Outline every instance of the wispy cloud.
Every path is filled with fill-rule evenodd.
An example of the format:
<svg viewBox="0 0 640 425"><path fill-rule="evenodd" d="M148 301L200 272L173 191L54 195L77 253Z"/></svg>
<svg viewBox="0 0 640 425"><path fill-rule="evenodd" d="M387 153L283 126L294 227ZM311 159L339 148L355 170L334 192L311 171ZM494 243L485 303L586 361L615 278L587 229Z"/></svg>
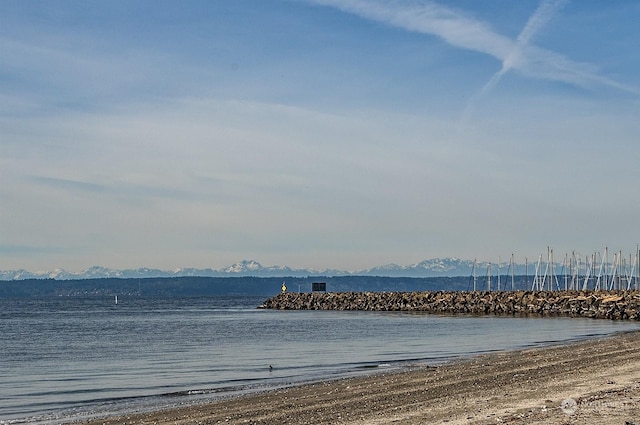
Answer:
<svg viewBox="0 0 640 425"><path fill-rule="evenodd" d="M103 185L90 182L70 179L58 178L43 176L32 176L30 179L36 183L51 187L59 188L72 191L78 191L96 193L103 193L107 191L107 188Z"/></svg>
<svg viewBox="0 0 640 425"><path fill-rule="evenodd" d="M202 194L184 187L172 187L171 183L167 181L156 184L142 184L137 182L117 181L112 181L105 183L74 179L62 178L36 175L29 178L32 182L52 189L61 190L73 195L95 195L126 199L129 204L134 200L166 199L169 200L189 200L198 199Z"/></svg>
<svg viewBox="0 0 640 425"><path fill-rule="evenodd" d="M7 256L16 256L28 254L39 254L37 255L56 253L60 253L66 250L57 246L54 247L48 246L16 245L12 245L0 244L0 254Z"/></svg>
<svg viewBox="0 0 640 425"><path fill-rule="evenodd" d="M452 46L459 48L487 54L499 60L503 68L488 84L489 88L509 69L526 77L554 81L582 87L601 85L640 95L640 89L599 75L596 67L592 65L573 61L561 54L531 45L531 39L561 8L567 1L544 0L529 20L516 40L498 33L489 24L458 10L430 1L418 3L402 0L395 1L365 0L308 0L312 3L336 8L342 11L409 31L437 36Z"/></svg>
<svg viewBox="0 0 640 425"><path fill-rule="evenodd" d="M376 21L409 31L434 35L454 46L488 54L502 60L512 51L513 41L493 31L489 25L472 17L466 15L461 12L433 2L423 2L419 4L405 1L351 0L310 0L311 3L334 7L344 12L354 14L363 18Z"/></svg>

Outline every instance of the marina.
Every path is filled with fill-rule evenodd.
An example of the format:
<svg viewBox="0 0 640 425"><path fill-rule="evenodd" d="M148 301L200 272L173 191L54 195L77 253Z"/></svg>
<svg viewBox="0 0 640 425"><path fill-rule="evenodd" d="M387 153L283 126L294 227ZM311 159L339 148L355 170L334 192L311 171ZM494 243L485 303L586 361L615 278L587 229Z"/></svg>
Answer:
<svg viewBox="0 0 640 425"><path fill-rule="evenodd" d="M486 273L483 274L477 260L474 261L470 278L469 289L490 291L495 290L570 291L583 290L607 291L618 290L627 291L640 289L640 246L637 246L634 253L625 256L622 250L618 250L610 257L609 248L583 256L575 251L565 253L561 262L556 259L553 248L548 247L546 255L540 254L535 264L530 264L528 258L524 259L524 270L517 265L512 254L508 263L503 263L499 257L497 263L486 263ZM531 265L533 269L531 276L529 269ZM506 267L506 273L501 273Z"/></svg>

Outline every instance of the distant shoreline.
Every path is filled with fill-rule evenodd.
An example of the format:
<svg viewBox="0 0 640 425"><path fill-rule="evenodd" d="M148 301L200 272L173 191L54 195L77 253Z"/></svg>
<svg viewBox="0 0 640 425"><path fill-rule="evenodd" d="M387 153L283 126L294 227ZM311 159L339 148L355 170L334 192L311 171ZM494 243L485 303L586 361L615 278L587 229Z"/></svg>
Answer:
<svg viewBox="0 0 640 425"><path fill-rule="evenodd" d="M270 297L279 294L283 280L292 292L310 292L314 282L326 282L328 290L335 292L356 291L410 291L465 290L469 288L469 277L382 277L360 276L309 277L194 277L124 278L103 278L64 280L46 279L35 279L0 281L0 298L21 297L72 296L109 296L120 295L149 297L176 296L252 295Z"/></svg>
<svg viewBox="0 0 640 425"><path fill-rule="evenodd" d="M437 277L400 277L351 275L343 276L271 277L257 277L253 276L235 277L208 277L198 276L143 278L99 278L62 280L46 279L0 280L0 298L105 296L156 297L169 297L182 296L186 297L252 295L268 298L280 294L283 281L287 285L289 293L307 293L312 291L313 284L319 282L325 283L328 292L436 292L440 291L457 292L468 292L473 290L473 281L469 276ZM514 276L514 282L495 288L508 292L531 290L531 276Z"/></svg>

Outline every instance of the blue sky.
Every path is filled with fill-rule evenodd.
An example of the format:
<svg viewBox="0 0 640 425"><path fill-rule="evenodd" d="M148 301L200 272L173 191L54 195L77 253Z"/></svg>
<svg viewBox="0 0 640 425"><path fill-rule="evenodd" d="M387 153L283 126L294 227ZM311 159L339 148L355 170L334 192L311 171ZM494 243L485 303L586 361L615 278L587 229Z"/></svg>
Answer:
<svg viewBox="0 0 640 425"><path fill-rule="evenodd" d="M490 261L516 254L516 260L535 259L551 245L557 254L575 250L585 256L605 248L632 252L640 240L640 203L636 202L640 153L640 58L638 54L640 3L633 1L448 1L306 0L126 1L1 1L0 11L0 269L83 269L96 264L114 268L220 267L248 258L269 265L356 270L386 263L411 264L427 258L452 256Z"/></svg>

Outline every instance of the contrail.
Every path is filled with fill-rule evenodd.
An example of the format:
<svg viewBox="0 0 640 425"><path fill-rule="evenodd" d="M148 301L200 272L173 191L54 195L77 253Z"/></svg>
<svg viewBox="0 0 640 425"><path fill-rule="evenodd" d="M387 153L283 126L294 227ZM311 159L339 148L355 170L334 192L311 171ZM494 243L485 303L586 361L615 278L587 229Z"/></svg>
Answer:
<svg viewBox="0 0 640 425"><path fill-rule="evenodd" d="M526 61L523 54L527 47L530 41L537 32L548 23L561 7L562 8L569 0L543 0L534 13L528 20L525 26L519 34L513 47L507 56L503 59L501 69L493 75L477 94L472 97L467 105L463 114L462 121L464 122L471 113L475 102L484 97L494 89L504 75L510 70L515 67L517 68L521 61Z"/></svg>
<svg viewBox="0 0 640 425"><path fill-rule="evenodd" d="M528 21L525 27L519 35L517 39L518 44L523 45L528 44L530 40L536 32L549 22L559 9L561 9L569 0L561 0L557 1L549 0L543 0L535 12Z"/></svg>
<svg viewBox="0 0 640 425"><path fill-rule="evenodd" d="M530 18L516 40L516 44L511 52L503 61L502 68L497 74L501 76L503 75L516 65L518 60L522 58L522 54L532 38L542 27L548 23L557 12L561 8L569 1L566 0L543 0L540 4L538 8Z"/></svg>
<svg viewBox="0 0 640 425"><path fill-rule="evenodd" d="M298 0L308 3L329 7L367 19L412 32L432 35L455 47L478 52L492 56L501 62L501 67L469 102L464 112L468 112L475 101L493 90L507 72L516 71L525 77L560 82L580 87L588 87L594 85L602 85L635 94L640 94L640 88L623 84L599 74L597 67L587 63L574 62L562 55L536 46L531 43L533 38L558 12L569 0L542 0L516 39L504 36L494 31L491 26L461 11L431 0Z"/></svg>

